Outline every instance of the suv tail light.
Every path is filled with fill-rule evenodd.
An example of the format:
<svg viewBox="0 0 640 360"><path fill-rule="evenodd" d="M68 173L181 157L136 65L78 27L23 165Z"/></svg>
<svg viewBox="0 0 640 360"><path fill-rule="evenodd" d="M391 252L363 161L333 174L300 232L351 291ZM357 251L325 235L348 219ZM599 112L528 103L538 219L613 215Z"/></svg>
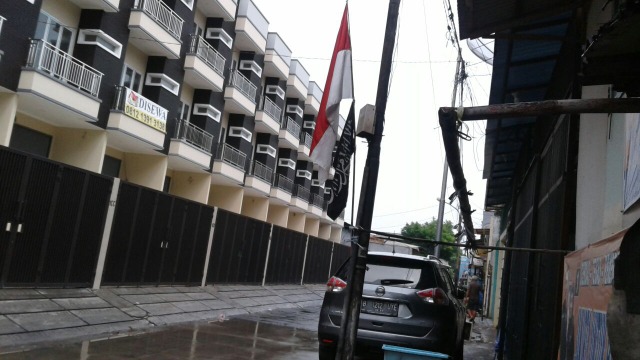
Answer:
<svg viewBox="0 0 640 360"><path fill-rule="evenodd" d="M440 288L431 288L426 290L417 291L416 293L423 301L439 305L448 305L449 301L444 291Z"/></svg>
<svg viewBox="0 0 640 360"><path fill-rule="evenodd" d="M326 292L340 292L344 290L347 286L347 283L341 279L335 276L334 276L329 279L329 280L326 285Z"/></svg>

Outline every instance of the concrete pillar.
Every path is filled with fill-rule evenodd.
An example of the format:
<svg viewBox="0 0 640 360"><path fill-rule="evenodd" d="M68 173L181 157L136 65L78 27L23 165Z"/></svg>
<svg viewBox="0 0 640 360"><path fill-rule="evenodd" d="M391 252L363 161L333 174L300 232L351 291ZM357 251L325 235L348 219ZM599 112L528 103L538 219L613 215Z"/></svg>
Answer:
<svg viewBox="0 0 640 360"><path fill-rule="evenodd" d="M8 147L10 142L11 136L12 131L15 120L17 110L18 106L18 98L17 94L7 93L0 93L0 145Z"/></svg>

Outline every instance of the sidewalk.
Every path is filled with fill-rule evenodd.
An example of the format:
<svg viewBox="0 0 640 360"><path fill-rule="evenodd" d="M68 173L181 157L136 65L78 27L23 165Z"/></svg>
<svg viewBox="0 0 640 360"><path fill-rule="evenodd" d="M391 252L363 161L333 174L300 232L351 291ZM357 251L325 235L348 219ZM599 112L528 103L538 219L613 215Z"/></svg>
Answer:
<svg viewBox="0 0 640 360"><path fill-rule="evenodd" d="M151 329L155 327L186 322L216 320L235 315L253 313L276 309L299 307L320 306L325 290L325 285L281 285L269 286L224 285L200 287L109 287L97 290L85 289L0 289L0 354L46 343L101 337L108 338Z"/></svg>
<svg viewBox="0 0 640 360"><path fill-rule="evenodd" d="M493 320L489 318L482 318L478 315L472 325L470 339L465 341L465 358L477 360L493 360L495 351L494 350L496 335L496 330L493 324Z"/></svg>

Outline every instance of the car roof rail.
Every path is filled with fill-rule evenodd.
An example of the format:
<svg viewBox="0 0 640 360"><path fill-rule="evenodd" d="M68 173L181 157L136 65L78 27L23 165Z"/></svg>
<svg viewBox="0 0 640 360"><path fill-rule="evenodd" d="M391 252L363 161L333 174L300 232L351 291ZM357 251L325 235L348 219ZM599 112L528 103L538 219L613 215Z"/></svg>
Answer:
<svg viewBox="0 0 640 360"><path fill-rule="evenodd" d="M437 257L433 255L428 255L425 257L429 260L433 260L437 261L442 264L443 263L440 258Z"/></svg>

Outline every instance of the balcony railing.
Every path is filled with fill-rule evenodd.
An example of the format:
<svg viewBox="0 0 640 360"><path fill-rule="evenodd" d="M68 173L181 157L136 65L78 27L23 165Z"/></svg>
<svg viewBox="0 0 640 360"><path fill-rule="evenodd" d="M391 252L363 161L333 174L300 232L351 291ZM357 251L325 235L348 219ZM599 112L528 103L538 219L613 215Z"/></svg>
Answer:
<svg viewBox="0 0 640 360"><path fill-rule="evenodd" d="M323 207L324 197L320 195L316 194L312 194L311 199L310 199L312 204L317 207L321 208Z"/></svg>
<svg viewBox="0 0 640 360"><path fill-rule="evenodd" d="M300 142L301 142L308 148L312 147L311 146L312 140L312 135L308 133L304 132L300 134Z"/></svg>
<svg viewBox="0 0 640 360"><path fill-rule="evenodd" d="M212 135L200 128L184 120L178 120L175 135L176 139L182 140L210 154L213 141L213 135Z"/></svg>
<svg viewBox="0 0 640 360"><path fill-rule="evenodd" d="M282 112L282 109L275 104L272 100L267 97L264 97L263 111L269 115L272 118L279 122L280 117Z"/></svg>
<svg viewBox="0 0 640 360"><path fill-rule="evenodd" d="M259 161L254 161L252 174L256 177L266 181L266 182L270 183L273 178L273 170Z"/></svg>
<svg viewBox="0 0 640 360"><path fill-rule="evenodd" d="M286 130L295 137L298 138L298 137L300 133L300 125L297 124L291 117L287 117L286 122Z"/></svg>
<svg viewBox="0 0 640 360"><path fill-rule="evenodd" d="M26 67L36 69L48 74L52 77L57 79L65 83L88 93L95 97L98 97L102 77L102 73L67 54L54 46L43 40L31 40L29 52Z"/></svg>
<svg viewBox="0 0 640 360"><path fill-rule="evenodd" d="M292 193L293 187L293 182L282 174L277 174L274 180L273 186L274 186L290 194Z"/></svg>
<svg viewBox="0 0 640 360"><path fill-rule="evenodd" d="M137 0L133 8L141 10L151 17L156 20L156 22L166 29L172 36L179 40L181 36L183 21L176 13L163 2L159 0Z"/></svg>
<svg viewBox="0 0 640 360"><path fill-rule="evenodd" d="M246 155L242 152L227 144L223 144L218 146L215 158L215 160L221 160L239 169L244 171L244 167L246 162Z"/></svg>
<svg viewBox="0 0 640 360"><path fill-rule="evenodd" d="M195 54L206 63L217 73L223 76L224 71L224 67L226 59L215 49L205 40L199 35L191 35L191 40L189 49L189 53Z"/></svg>
<svg viewBox="0 0 640 360"><path fill-rule="evenodd" d="M308 202L310 197L310 191L302 185L298 184L297 184L294 191L293 196Z"/></svg>
<svg viewBox="0 0 640 360"><path fill-rule="evenodd" d="M255 99L257 87L252 83L243 75L237 71L233 71L230 76L229 85L236 88L248 98L255 103Z"/></svg>

